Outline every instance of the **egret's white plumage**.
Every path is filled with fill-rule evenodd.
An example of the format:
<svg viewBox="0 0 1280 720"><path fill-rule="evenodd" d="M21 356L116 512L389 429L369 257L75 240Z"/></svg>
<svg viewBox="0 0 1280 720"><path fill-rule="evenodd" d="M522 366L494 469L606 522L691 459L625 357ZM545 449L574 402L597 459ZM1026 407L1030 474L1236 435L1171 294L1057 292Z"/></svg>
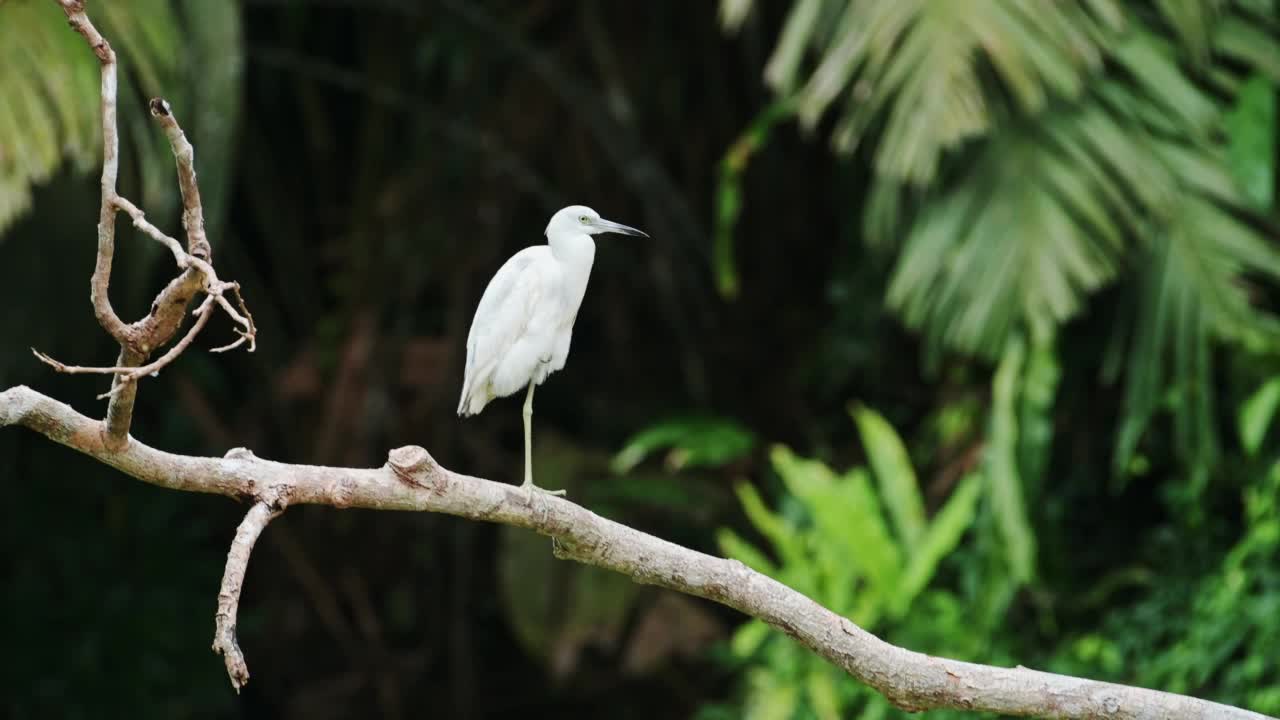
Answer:
<svg viewBox="0 0 1280 720"><path fill-rule="evenodd" d="M548 244L523 249L510 258L491 279L476 310L468 338L464 382L457 412L461 416L477 415L494 398L508 396L527 386L528 396L525 405L525 486L532 486L530 459L532 398L534 388L554 372L564 367L569 351L573 325L587 287L595 252L594 234L610 232L645 236L641 231L603 219L595 211L584 206L568 206L553 215L545 231Z"/></svg>

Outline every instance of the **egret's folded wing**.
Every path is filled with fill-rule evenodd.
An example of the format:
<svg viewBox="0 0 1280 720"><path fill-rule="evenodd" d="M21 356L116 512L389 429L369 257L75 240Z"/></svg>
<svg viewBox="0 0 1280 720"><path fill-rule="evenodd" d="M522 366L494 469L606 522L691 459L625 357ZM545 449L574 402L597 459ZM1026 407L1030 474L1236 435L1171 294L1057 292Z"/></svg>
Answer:
<svg viewBox="0 0 1280 720"><path fill-rule="evenodd" d="M484 293L475 313L468 338L465 377L460 409L471 393L477 390L476 383L484 381L492 371L494 366L511 348L526 330L545 291L543 273L538 259L541 252L547 252L546 247L531 247L521 251L510 258L492 278Z"/></svg>

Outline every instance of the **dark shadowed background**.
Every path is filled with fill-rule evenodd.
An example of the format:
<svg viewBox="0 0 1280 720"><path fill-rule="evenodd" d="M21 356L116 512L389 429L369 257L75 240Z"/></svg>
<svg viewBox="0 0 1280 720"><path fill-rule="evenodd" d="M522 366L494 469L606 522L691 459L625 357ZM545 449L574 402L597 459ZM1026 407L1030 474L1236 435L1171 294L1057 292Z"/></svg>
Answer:
<svg viewBox="0 0 1280 720"><path fill-rule="evenodd" d="M539 389L534 437L537 478L597 512L689 547L743 559L900 645L968 660L1042 668L1187 693L1280 715L1280 439L1269 428L1280 399L1280 334L1273 312L1280 269L1275 182L1280 39L1273 0L1054 3L827 0L636 2L409 0L94 0L88 10L121 58L121 191L171 234L180 233L172 158L145 111L146 97L166 96L193 142L218 274L239 281L261 328L257 353L208 354L234 336L220 317L172 367L141 385L132 435L171 452L219 455L236 445L282 461L375 467L396 446L420 443L448 468L505 482L521 479L520 397L496 401L478 418L455 417L468 326L487 280L512 252L539 241L553 211L580 202L653 237L602 236L567 367ZM555 560L545 537L433 515L294 507L267 528L252 558L241 605L240 636L253 677L238 697L209 645L225 551L245 508L227 500L153 489L21 429L0 430L7 705L10 718L353 718L357 717L882 718L906 715L778 635L721 607ZM110 364L116 353L88 304L101 160L96 61L51 0L0 0L0 389L23 383L100 416L104 378L55 376L27 348L81 365ZM168 253L121 221L111 299L132 321L173 273Z"/></svg>

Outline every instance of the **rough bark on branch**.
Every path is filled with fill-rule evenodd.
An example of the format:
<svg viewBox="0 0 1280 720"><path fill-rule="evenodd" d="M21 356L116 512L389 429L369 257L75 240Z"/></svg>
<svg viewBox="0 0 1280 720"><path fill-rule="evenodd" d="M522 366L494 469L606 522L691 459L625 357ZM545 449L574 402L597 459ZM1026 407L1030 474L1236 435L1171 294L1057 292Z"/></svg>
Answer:
<svg viewBox="0 0 1280 720"><path fill-rule="evenodd" d="M116 208L114 204L119 164L118 157L119 143L116 117L117 77L116 56L110 45L91 23L84 11L84 3L79 0L57 0L67 16L69 25L84 38L101 63L101 105L104 159L101 180L101 204L98 227L97 254L91 282L91 299L98 322L113 338L122 343L130 341L130 333L126 325L115 312L109 300L108 290L113 261Z"/></svg>
<svg viewBox="0 0 1280 720"><path fill-rule="evenodd" d="M249 545L275 508L302 503L387 510L429 511L526 528L553 538L556 556L623 573L638 582L657 585L718 602L767 622L858 679L877 689L897 706L911 710L950 708L1049 718L1090 718L1168 720L1197 718L1262 719L1260 714L1185 696L1031 670L980 665L921 654L885 642L800 593L733 560L719 558L676 545L602 517L564 499L522 492L517 487L459 474L439 466L423 448L412 446L393 450L382 468L360 469L287 464L261 459L240 448L221 458L175 455L132 441L124 450L110 450L102 440L101 423L25 386L0 392L0 425L22 425L103 462L139 480L170 489L218 494L256 502L235 542Z"/></svg>
<svg viewBox="0 0 1280 720"><path fill-rule="evenodd" d="M255 503L239 526L230 548L217 603L215 637L212 648L216 653L223 654L228 674L237 693L248 682L249 672L236 635L236 629L239 599L252 549L268 522L283 511L283 506L274 503L260 501Z"/></svg>

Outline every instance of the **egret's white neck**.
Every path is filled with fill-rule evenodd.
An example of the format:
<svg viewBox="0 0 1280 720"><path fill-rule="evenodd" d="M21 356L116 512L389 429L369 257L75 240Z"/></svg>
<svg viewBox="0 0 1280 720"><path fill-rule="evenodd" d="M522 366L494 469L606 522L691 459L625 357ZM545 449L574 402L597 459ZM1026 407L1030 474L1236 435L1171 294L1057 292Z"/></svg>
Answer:
<svg viewBox="0 0 1280 720"><path fill-rule="evenodd" d="M559 262L575 265L585 265L589 268L594 258L595 246L594 240L590 235L583 233L567 233L553 232L548 234L548 241L553 255Z"/></svg>

